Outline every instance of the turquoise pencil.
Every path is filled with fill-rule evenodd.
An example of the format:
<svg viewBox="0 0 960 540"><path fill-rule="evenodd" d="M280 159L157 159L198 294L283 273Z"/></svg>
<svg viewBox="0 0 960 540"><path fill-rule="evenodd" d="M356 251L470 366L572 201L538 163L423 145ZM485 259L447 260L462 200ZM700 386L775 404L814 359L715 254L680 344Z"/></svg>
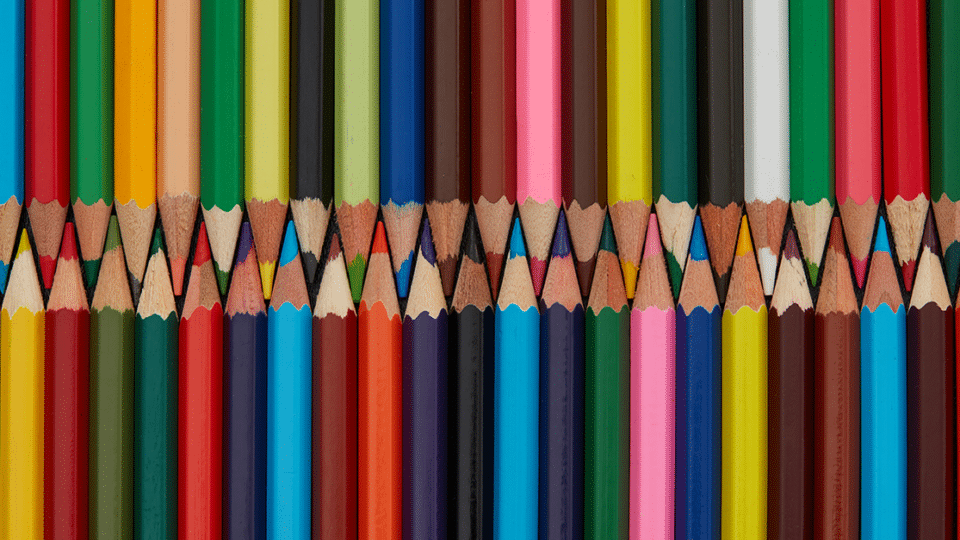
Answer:
<svg viewBox="0 0 960 540"><path fill-rule="evenodd" d="M890 248L885 220L880 217L869 275L866 282L861 318L861 539L866 540L907 537L907 483L906 326L906 314Z"/></svg>
<svg viewBox="0 0 960 540"><path fill-rule="evenodd" d="M540 320L519 219L515 219L509 243L509 257L505 266L495 318L494 477L494 540L531 539L538 537L538 440Z"/></svg>
<svg viewBox="0 0 960 540"><path fill-rule="evenodd" d="M267 441L267 536L273 540L310 538L311 529L311 405L312 349L312 318L294 225L289 221L286 230L270 306L268 310Z"/></svg>
<svg viewBox="0 0 960 540"><path fill-rule="evenodd" d="M24 0L0 0L0 293L5 292L8 273L15 241L17 237L17 228L24 197L24 91Z"/></svg>

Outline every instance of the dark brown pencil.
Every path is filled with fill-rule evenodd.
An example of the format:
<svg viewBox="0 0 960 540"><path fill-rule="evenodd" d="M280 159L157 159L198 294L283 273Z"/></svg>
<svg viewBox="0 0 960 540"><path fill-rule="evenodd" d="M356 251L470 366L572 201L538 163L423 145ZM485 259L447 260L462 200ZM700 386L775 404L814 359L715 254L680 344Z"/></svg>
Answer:
<svg viewBox="0 0 960 540"><path fill-rule="evenodd" d="M860 479L860 329L859 312L848 261L840 218L835 216L832 223L816 308L815 325L816 358L815 369L815 419L814 536L824 539L854 539L859 537Z"/></svg>
<svg viewBox="0 0 960 540"><path fill-rule="evenodd" d="M813 532L813 507L814 408L813 399L814 371L814 320L813 305L795 232L790 228L781 261L768 320L768 481L767 526L769 540L808 539Z"/></svg>
<svg viewBox="0 0 960 540"><path fill-rule="evenodd" d="M954 314L939 257L939 246L933 224L932 215L928 213L922 239L922 247L907 318L907 537L928 540L953 538L955 533L955 413Z"/></svg>
<svg viewBox="0 0 960 540"><path fill-rule="evenodd" d="M425 189L426 209L431 222L444 294L448 296L452 295L464 224L470 200L471 172L471 13L470 0L426 0L425 132Z"/></svg>

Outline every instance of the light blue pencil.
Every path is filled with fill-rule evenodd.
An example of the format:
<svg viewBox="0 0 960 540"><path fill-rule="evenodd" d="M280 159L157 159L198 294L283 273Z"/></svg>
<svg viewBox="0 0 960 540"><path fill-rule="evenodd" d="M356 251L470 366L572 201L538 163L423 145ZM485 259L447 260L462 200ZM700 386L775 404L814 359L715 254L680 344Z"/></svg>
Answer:
<svg viewBox="0 0 960 540"><path fill-rule="evenodd" d="M24 196L24 38L24 0L0 0L0 292L5 292L9 268Z"/></svg>

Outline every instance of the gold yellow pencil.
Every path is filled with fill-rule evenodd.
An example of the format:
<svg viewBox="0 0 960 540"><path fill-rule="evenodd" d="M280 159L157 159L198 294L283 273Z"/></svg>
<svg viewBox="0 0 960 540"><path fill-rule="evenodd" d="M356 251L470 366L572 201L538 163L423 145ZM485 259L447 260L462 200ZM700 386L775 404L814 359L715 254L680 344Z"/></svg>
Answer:
<svg viewBox="0 0 960 540"><path fill-rule="evenodd" d="M24 229L21 235L0 317L0 423L0 539L29 539L43 537L43 425L44 307L29 240Z"/></svg>
<svg viewBox="0 0 960 540"><path fill-rule="evenodd" d="M721 475L721 538L743 540L766 539L767 425L767 310L746 216L742 217L728 294L722 318L722 406Z"/></svg>
<svg viewBox="0 0 960 540"><path fill-rule="evenodd" d="M247 0L245 18L245 199L258 256L264 297L271 299L274 274L289 200L289 50L289 5L287 1L265 0Z"/></svg>
<svg viewBox="0 0 960 540"><path fill-rule="evenodd" d="M119 224L135 303L139 295L141 281L143 277L156 214L156 141L157 123L156 102L157 80L157 0L115 0L114 56L114 193Z"/></svg>
<svg viewBox="0 0 960 540"><path fill-rule="evenodd" d="M607 0L607 78L608 202L612 224L617 240L620 259L628 298L634 297L641 252L652 201L652 122L651 99L651 0Z"/></svg>

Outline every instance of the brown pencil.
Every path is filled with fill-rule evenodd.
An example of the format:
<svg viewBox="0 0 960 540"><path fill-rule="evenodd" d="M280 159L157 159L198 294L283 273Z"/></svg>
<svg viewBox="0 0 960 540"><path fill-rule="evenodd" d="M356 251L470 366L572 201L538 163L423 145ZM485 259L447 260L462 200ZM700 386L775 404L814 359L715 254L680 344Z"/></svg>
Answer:
<svg viewBox="0 0 960 540"><path fill-rule="evenodd" d="M922 251L916 269L916 277L907 317L907 538L938 539L953 538L955 533L954 494L955 490L955 402L954 315L941 264L938 241L934 229L932 215L928 213L922 237Z"/></svg>
<svg viewBox="0 0 960 540"><path fill-rule="evenodd" d="M845 247L840 217L834 216L832 223L816 308L815 329L816 353L815 384L815 475L813 532L818 539L854 539L859 537L860 479L860 327L859 312Z"/></svg>
<svg viewBox="0 0 960 540"><path fill-rule="evenodd" d="M813 391L814 379L814 318L813 305L795 232L790 228L788 234L771 303L768 325L768 352L769 356L768 389L768 503L767 507L768 537L772 540L785 540L789 538L809 538L813 529L813 497L814 417Z"/></svg>

